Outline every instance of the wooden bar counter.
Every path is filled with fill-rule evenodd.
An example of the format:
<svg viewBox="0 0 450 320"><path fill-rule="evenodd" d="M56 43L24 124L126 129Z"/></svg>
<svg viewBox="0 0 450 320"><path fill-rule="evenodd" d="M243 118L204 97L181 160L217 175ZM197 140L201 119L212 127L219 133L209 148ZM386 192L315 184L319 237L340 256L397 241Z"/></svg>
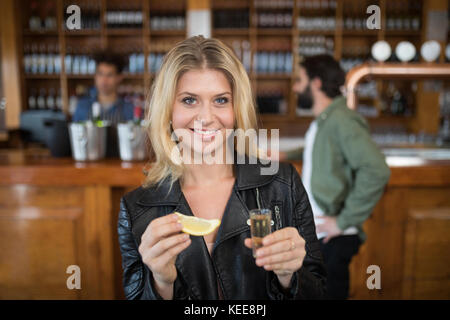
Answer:
<svg viewBox="0 0 450 320"><path fill-rule="evenodd" d="M126 192L139 186L143 179L144 162L125 162L115 159L87 163L75 161L69 158L52 158L46 150L0 150L0 299L123 299L121 259L117 238L117 219L120 197ZM351 299L450 298L450 161L425 161L413 164L393 162L388 160L391 170L391 177L385 193L364 227L369 238L351 264ZM366 269L371 265L379 266L381 273L381 289L368 290L366 282L369 276ZM67 289L67 279L73 274L65 272L70 265L79 266L81 271L81 289ZM293 162L299 172L301 168L301 162Z"/></svg>

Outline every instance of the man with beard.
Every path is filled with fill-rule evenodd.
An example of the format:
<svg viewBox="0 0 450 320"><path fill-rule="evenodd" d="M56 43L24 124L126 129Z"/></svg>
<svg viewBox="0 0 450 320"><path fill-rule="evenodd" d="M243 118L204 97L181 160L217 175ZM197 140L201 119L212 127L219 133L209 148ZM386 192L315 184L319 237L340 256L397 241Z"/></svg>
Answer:
<svg viewBox="0 0 450 320"><path fill-rule="evenodd" d="M305 136L305 144L304 149L279 154L280 160L289 160L303 158L302 179L312 207L315 220L317 236L320 241L328 276L328 296L332 299L347 299L349 290L349 265L353 256L358 252L360 246L367 238L361 227L371 213L382 194L390 175L390 171L383 156L371 138L366 120L357 113L347 107L345 99L340 93L345 81L345 74L338 62L328 55L319 55L306 58L298 68L293 89L298 95L298 103L303 108L312 108L314 118Z"/></svg>

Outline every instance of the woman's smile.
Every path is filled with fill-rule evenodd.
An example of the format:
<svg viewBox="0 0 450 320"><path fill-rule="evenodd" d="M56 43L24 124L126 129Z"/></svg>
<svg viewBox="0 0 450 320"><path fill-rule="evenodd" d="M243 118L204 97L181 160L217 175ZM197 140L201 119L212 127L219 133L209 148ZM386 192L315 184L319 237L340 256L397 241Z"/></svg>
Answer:
<svg viewBox="0 0 450 320"><path fill-rule="evenodd" d="M195 137L198 137L202 139L202 141L212 141L215 137L216 135L220 133L220 129L204 129L194 128L190 128L190 129L194 134Z"/></svg>

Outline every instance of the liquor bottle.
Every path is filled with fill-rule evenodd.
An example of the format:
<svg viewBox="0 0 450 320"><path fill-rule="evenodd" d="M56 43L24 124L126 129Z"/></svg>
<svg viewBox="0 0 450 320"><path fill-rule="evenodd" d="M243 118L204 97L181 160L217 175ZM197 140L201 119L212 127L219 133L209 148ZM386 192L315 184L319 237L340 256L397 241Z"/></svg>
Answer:
<svg viewBox="0 0 450 320"><path fill-rule="evenodd" d="M88 72L88 65L89 59L87 55L85 54L81 54L79 57L79 73L82 74L87 74Z"/></svg>
<svg viewBox="0 0 450 320"><path fill-rule="evenodd" d="M74 94L72 94L69 99L69 111L70 115L73 115L75 112L77 105L78 99L76 95Z"/></svg>
<svg viewBox="0 0 450 320"><path fill-rule="evenodd" d="M88 73L91 74L95 74L96 66L96 62L94 58L92 57L88 57Z"/></svg>
<svg viewBox="0 0 450 320"><path fill-rule="evenodd" d="M31 48L29 44L25 44L24 47L24 69L27 74L31 73L32 67L32 61Z"/></svg>
<svg viewBox="0 0 450 320"><path fill-rule="evenodd" d="M64 60L65 67L65 71L67 74L71 74L73 72L72 69L73 59L72 48L70 47L67 48L67 53Z"/></svg>
<svg viewBox="0 0 450 320"><path fill-rule="evenodd" d="M128 59L128 72L133 74L137 72L137 55L134 51L133 53L129 54Z"/></svg>
<svg viewBox="0 0 450 320"><path fill-rule="evenodd" d="M134 106L133 119L133 123L136 125L140 125L142 120L143 112L142 106L139 104L138 104Z"/></svg>
<svg viewBox="0 0 450 320"><path fill-rule="evenodd" d="M54 61L53 46L54 45L50 44L47 46L46 65L46 69L48 74L53 74L55 70L54 69Z"/></svg>
<svg viewBox="0 0 450 320"><path fill-rule="evenodd" d="M55 92L54 88L50 88L48 94L46 98L46 105L47 109L54 110L56 109Z"/></svg>
<svg viewBox="0 0 450 320"><path fill-rule="evenodd" d="M47 73L46 72L47 61L46 48L46 47L44 43L41 43L39 51L40 51L39 56L39 60L38 65L39 63L38 72L38 73L43 74Z"/></svg>
<svg viewBox="0 0 450 320"><path fill-rule="evenodd" d="M79 74L80 72L80 56L76 54L74 54L72 59L72 63L71 70L73 74Z"/></svg>
<svg viewBox="0 0 450 320"><path fill-rule="evenodd" d="M37 98L37 105L38 109L45 109L46 105L45 90L44 88L41 88L39 94L39 96Z"/></svg>
<svg viewBox="0 0 450 320"><path fill-rule="evenodd" d="M45 29L50 30L55 30L56 28L57 23L56 21L55 10L53 1L48 1L47 4L46 16L44 20L44 23Z"/></svg>
<svg viewBox="0 0 450 320"><path fill-rule="evenodd" d="M100 117L101 110L101 106L99 102L95 101L92 105L92 117L91 121L92 121L94 125L99 126L103 126L103 122Z"/></svg>
<svg viewBox="0 0 450 320"><path fill-rule="evenodd" d="M56 104L56 108L57 110L61 111L63 110L63 106L61 93L61 89L59 87L58 90L55 103Z"/></svg>
<svg viewBox="0 0 450 320"><path fill-rule="evenodd" d="M30 89L30 94L28 98L28 108L31 110L33 110L37 108L37 105L36 90L33 88Z"/></svg>
<svg viewBox="0 0 450 320"><path fill-rule="evenodd" d="M31 13L29 21L29 26L30 30L34 31L42 29L41 28L41 20L38 13L38 5L37 1L32 1L30 5L31 11Z"/></svg>
<svg viewBox="0 0 450 320"><path fill-rule="evenodd" d="M31 49L31 72L32 74L36 74L39 73L39 59L38 48L37 44L32 44Z"/></svg>
<svg viewBox="0 0 450 320"><path fill-rule="evenodd" d="M53 56L53 65L54 71L56 74L60 74L61 70L61 57L59 53L58 47L57 43L55 46L55 50Z"/></svg>

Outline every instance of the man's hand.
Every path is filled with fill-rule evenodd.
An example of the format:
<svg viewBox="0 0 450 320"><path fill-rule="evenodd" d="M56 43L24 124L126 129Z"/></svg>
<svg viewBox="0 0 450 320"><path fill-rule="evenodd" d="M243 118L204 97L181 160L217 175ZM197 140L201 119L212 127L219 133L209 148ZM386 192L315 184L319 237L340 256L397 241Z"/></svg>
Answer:
<svg viewBox="0 0 450 320"><path fill-rule="evenodd" d="M339 235L342 234L342 230L340 230L338 226L336 221L336 217L332 217L326 216L319 219L323 220L323 224L318 224L316 227L318 233L322 232L326 232L327 236L324 238L323 243L327 243L330 239Z"/></svg>

